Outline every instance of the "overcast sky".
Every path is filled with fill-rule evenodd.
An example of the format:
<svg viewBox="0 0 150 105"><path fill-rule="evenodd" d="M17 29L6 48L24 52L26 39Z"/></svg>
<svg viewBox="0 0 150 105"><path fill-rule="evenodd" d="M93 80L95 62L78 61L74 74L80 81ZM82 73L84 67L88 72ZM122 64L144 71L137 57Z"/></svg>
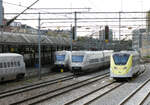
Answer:
<svg viewBox="0 0 150 105"><path fill-rule="evenodd" d="M150 0L40 0L40 1L36 3L33 7L34 8L91 8L90 12L95 11L104 12L117 12L121 11L125 12L142 11L146 11L150 10L150 8L149 3L150 5ZM5 12L6 13L15 13L22 12L25 8L22 6L28 6L32 4L32 3L36 1L37 0L3 0L3 4ZM38 23L37 21L31 22L27 21L29 22L22 21L22 23L33 25L34 23L34 27L38 25L37 23ZM51 12L55 12L56 10L49 10L50 13ZM64 11L65 13L65 10L58 10L59 11ZM80 11L87 11L85 10L77 10ZM38 11L30 11L33 12L40 12ZM42 11L48 11L47 9ZM87 16L85 17L91 17L89 16L91 15ZM74 10L70 10L68 11L72 11ZM31 16L29 17L33 17L35 16ZM21 6L16 6L19 5ZM29 10L28 12L30 12ZM105 16L106 18L106 15Z"/></svg>
<svg viewBox="0 0 150 105"><path fill-rule="evenodd" d="M84 7L88 7L92 8L92 11L123 11L146 11L150 9L149 3L150 5L150 0L41 0L33 7L39 7L56 8L60 8L64 7L67 8L74 7L79 7L83 8ZM3 0L3 3L5 8L5 12L18 12L22 9L20 7L13 5L7 4L7 2L10 3L26 6L30 5L32 3L37 0Z"/></svg>

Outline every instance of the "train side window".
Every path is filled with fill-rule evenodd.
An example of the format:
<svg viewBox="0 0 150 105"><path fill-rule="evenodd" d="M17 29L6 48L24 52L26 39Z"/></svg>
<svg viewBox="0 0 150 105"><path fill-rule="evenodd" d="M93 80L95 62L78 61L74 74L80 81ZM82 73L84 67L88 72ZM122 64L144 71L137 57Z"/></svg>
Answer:
<svg viewBox="0 0 150 105"><path fill-rule="evenodd" d="M104 58L101 58L101 61L104 61Z"/></svg>
<svg viewBox="0 0 150 105"><path fill-rule="evenodd" d="M89 63L94 63L99 62L99 59L91 59L90 58Z"/></svg>
<svg viewBox="0 0 150 105"><path fill-rule="evenodd" d="M0 63L0 68L3 68L2 63Z"/></svg>
<svg viewBox="0 0 150 105"><path fill-rule="evenodd" d="M18 66L20 66L20 62L19 61L17 62Z"/></svg>
<svg viewBox="0 0 150 105"><path fill-rule="evenodd" d="M15 61L14 64L15 68L17 66Z"/></svg>
<svg viewBox="0 0 150 105"><path fill-rule="evenodd" d="M10 62L7 62L7 66L10 67Z"/></svg>
<svg viewBox="0 0 150 105"><path fill-rule="evenodd" d="M11 62L11 67L13 67L13 62Z"/></svg>
<svg viewBox="0 0 150 105"><path fill-rule="evenodd" d="M4 62L4 68L8 67L7 66L6 62Z"/></svg>

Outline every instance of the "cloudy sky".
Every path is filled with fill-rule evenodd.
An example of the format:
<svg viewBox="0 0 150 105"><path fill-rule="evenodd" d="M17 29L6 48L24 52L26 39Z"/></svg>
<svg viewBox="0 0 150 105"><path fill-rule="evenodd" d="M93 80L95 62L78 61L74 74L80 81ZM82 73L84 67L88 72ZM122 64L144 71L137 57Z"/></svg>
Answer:
<svg viewBox="0 0 150 105"><path fill-rule="evenodd" d="M146 11L150 10L150 5L149 7L150 1L150 0L40 0L40 1L36 3L33 7L34 8L91 8L90 11L90 12L94 11L103 12L117 12L121 11L125 12ZM3 4L5 12L6 13L17 13L22 12L25 8L26 7L30 5L37 0L3 0ZM40 12L44 13L51 12L59 12L57 11L67 12L65 11L73 12L74 10L29 10L26 12L31 13L36 13ZM68 17L72 17L75 15L43 15L42 18L49 17L62 17L60 18ZM38 24L37 20L35 21L21 21L22 23L32 25L30 26L36 27ZM33 18L38 18L38 15L22 15L18 18L26 18L24 17ZM89 15L82 15L81 17L92 17L91 14L87 14ZM11 18L15 16L15 15L7 15L4 17ZM103 15L103 17L113 17L112 15L106 14L107 15ZM62 24L52 24L51 22L51 25L56 26L62 25ZM112 23L107 23L109 22L101 24L101 25L108 24L115 25ZM81 9L83 10L76 10L77 11L89 11L85 9ZM63 23L63 25L68 26L70 24L65 24ZM125 14L125 18L129 16ZM89 26L86 24L80 24L85 26L85 25ZM135 26L135 23L129 23L133 25L134 24ZM95 24L91 24L93 25L97 25L96 22ZM92 16L96 17L96 14ZM138 28L139 24L136 24L137 26ZM138 16L134 14L133 14L131 15ZM44 26L48 24L49 23L45 24L44 25ZM138 22L141 24L143 23ZM123 21L122 24L124 24ZM79 15L77 16L80 17ZM98 25L100 24L99 22ZM44 20L43 22L45 22ZM94 29L96 29L95 27Z"/></svg>
<svg viewBox="0 0 150 105"><path fill-rule="evenodd" d="M148 0L40 0L34 7L56 8L64 8L62 7L69 8L71 7L78 8L76 7L81 8L88 7L92 8L93 11L124 11L139 11L143 10L146 11L150 9L150 5L149 7L150 1ZM19 7L14 5L8 4L11 3L19 5L26 6L27 6L34 2L36 0L3 0L3 3L5 8L5 12L14 12L19 11L22 9Z"/></svg>

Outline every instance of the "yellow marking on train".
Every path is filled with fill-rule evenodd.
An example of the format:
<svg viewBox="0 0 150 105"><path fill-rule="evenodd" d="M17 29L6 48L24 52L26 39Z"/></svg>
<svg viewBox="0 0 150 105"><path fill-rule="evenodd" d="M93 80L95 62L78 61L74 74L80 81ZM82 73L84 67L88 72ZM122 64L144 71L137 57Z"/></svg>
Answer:
<svg viewBox="0 0 150 105"><path fill-rule="evenodd" d="M59 71L64 72L64 70L62 69Z"/></svg>

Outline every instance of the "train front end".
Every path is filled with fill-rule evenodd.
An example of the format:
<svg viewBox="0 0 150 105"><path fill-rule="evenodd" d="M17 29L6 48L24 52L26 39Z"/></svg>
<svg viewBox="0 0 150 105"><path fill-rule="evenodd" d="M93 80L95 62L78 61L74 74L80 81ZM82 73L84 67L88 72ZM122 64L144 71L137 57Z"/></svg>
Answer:
<svg viewBox="0 0 150 105"><path fill-rule="evenodd" d="M110 66L110 77L115 78L129 78L133 76L132 65L132 55L127 53L116 53L111 55Z"/></svg>
<svg viewBox="0 0 150 105"><path fill-rule="evenodd" d="M54 65L55 71L67 71L68 69L68 64L69 60L68 62L69 58L69 53L65 52L56 52L55 55L55 61Z"/></svg>
<svg viewBox="0 0 150 105"><path fill-rule="evenodd" d="M76 53L72 53L71 64L70 66L72 67L70 67L72 72L75 74L80 74L84 68L84 54Z"/></svg>

